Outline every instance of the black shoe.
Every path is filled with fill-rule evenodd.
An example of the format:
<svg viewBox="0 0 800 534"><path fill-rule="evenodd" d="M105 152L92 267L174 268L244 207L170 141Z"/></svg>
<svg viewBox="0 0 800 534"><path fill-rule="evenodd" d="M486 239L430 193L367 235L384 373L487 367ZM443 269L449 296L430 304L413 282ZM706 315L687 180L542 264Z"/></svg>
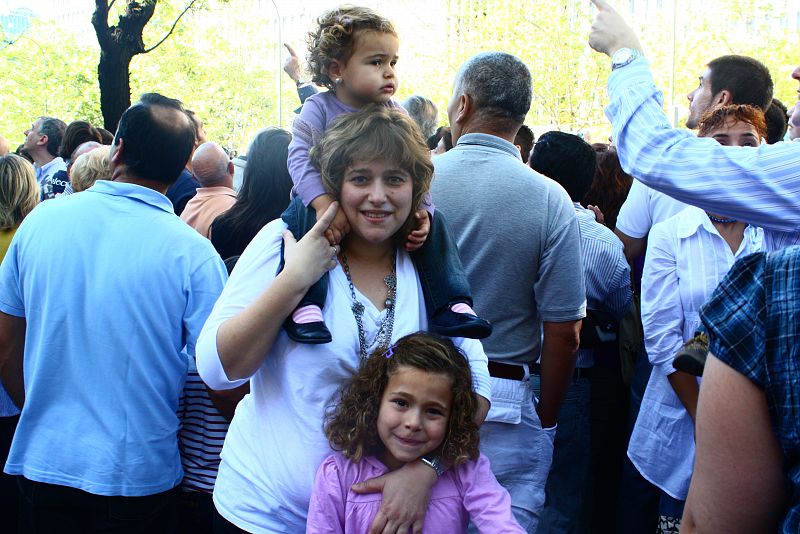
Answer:
<svg viewBox="0 0 800 534"><path fill-rule="evenodd" d="M332 342L332 337L324 322L315 322L298 324L289 317L284 323L283 327L289 338L298 343L307 344L323 344Z"/></svg>
<svg viewBox="0 0 800 534"><path fill-rule="evenodd" d="M705 332L700 332L684 344L677 352L673 362L673 367L677 370L682 371L695 376L702 376L708 352L708 339Z"/></svg>
<svg viewBox="0 0 800 534"><path fill-rule="evenodd" d="M491 335L493 328L490 323L472 314L460 313L455 312L448 307L442 311L437 313L432 317L429 325L429 329L434 332L444 335L454 337L461 337L477 339L482 339Z"/></svg>

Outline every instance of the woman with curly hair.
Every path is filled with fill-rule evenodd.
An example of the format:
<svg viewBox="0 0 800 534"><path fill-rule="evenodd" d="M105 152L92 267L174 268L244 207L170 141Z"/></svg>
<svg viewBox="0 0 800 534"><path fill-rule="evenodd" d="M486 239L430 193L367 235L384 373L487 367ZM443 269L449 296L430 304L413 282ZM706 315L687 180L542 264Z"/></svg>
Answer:
<svg viewBox="0 0 800 534"><path fill-rule="evenodd" d="M497 482L485 456L478 454L479 432L474 419L477 403L472 387L472 376L467 359L450 339L420 332L403 337L387 349L374 352L357 373L342 389L338 405L328 418L325 431L332 449L338 452L325 459L318 469L310 505L306 533L321 533L367 532L380 504L378 500L362 498L351 490L352 485L384 474L437 450L444 464L452 466L434 486L426 517L426 528L433 532L465 532L470 518L481 533L524 532L513 517L509 493Z"/></svg>

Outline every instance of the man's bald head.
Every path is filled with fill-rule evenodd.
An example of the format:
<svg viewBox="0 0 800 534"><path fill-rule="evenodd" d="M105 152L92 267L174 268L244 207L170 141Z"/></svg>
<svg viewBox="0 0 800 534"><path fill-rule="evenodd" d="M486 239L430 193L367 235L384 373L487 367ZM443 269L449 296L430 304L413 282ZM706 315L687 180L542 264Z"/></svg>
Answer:
<svg viewBox="0 0 800 534"><path fill-rule="evenodd" d="M194 145L194 128L180 101L162 96L156 93L143 94L138 102L127 109L121 117L115 138L111 159L112 173L118 165L124 164L126 174L148 181L170 184L176 180L188 161ZM116 150L121 150L121 157L116 156Z"/></svg>
<svg viewBox="0 0 800 534"><path fill-rule="evenodd" d="M0 136L0 157L7 155L9 152L9 144L6 138Z"/></svg>
<svg viewBox="0 0 800 534"><path fill-rule="evenodd" d="M196 150L192 158L192 167L194 175L202 187L223 186L232 188L233 182L233 165L225 151L218 144L211 142L207 142L200 145Z"/></svg>
<svg viewBox="0 0 800 534"><path fill-rule="evenodd" d="M70 157L70 161L67 167L67 172L68 176L71 176L71 170L74 163L80 156L90 152L97 148L104 146L100 143L96 141L88 141L78 145L72 153Z"/></svg>

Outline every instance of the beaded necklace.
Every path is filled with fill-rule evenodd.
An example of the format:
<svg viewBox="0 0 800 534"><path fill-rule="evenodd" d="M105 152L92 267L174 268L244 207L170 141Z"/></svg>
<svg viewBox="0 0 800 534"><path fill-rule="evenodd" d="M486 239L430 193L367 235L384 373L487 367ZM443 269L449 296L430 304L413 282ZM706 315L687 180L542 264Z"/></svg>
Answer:
<svg viewBox="0 0 800 534"><path fill-rule="evenodd" d="M365 361L368 357L367 348L377 342L377 349L385 349L390 345L393 329L396 298L396 249L392 254L390 274L383 278L387 288L387 295L384 303L387 311L372 342L367 344L366 335L363 325L363 318L365 307L356 297L355 291L345 253L341 252L342 267L348 282L352 300L351 308L357 324L359 337L360 355L361 360Z"/></svg>
<svg viewBox="0 0 800 534"><path fill-rule="evenodd" d="M707 212L706 213L706 214L709 218L711 221L723 224L724 224L734 223L738 221L736 219L728 218L719 218L714 216Z"/></svg>

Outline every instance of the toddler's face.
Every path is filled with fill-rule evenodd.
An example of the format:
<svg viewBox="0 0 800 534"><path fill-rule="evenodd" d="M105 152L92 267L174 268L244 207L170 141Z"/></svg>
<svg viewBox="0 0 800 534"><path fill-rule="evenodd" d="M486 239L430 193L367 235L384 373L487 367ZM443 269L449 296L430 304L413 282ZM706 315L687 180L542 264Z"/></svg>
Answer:
<svg viewBox="0 0 800 534"><path fill-rule="evenodd" d="M379 436L386 449L380 459L391 469L398 469L404 464L414 460L438 448L445 438L452 404L452 386L450 378L445 375L423 371L412 367L401 366L391 375L381 400L377 424Z"/></svg>
<svg viewBox="0 0 800 534"><path fill-rule="evenodd" d="M398 85L398 81L395 69L398 57L399 40L394 34L371 32L357 33L354 52L345 65L341 67L338 76L340 83L336 84L336 97L346 104L358 108L373 103L380 103L387 102L396 92Z"/></svg>

